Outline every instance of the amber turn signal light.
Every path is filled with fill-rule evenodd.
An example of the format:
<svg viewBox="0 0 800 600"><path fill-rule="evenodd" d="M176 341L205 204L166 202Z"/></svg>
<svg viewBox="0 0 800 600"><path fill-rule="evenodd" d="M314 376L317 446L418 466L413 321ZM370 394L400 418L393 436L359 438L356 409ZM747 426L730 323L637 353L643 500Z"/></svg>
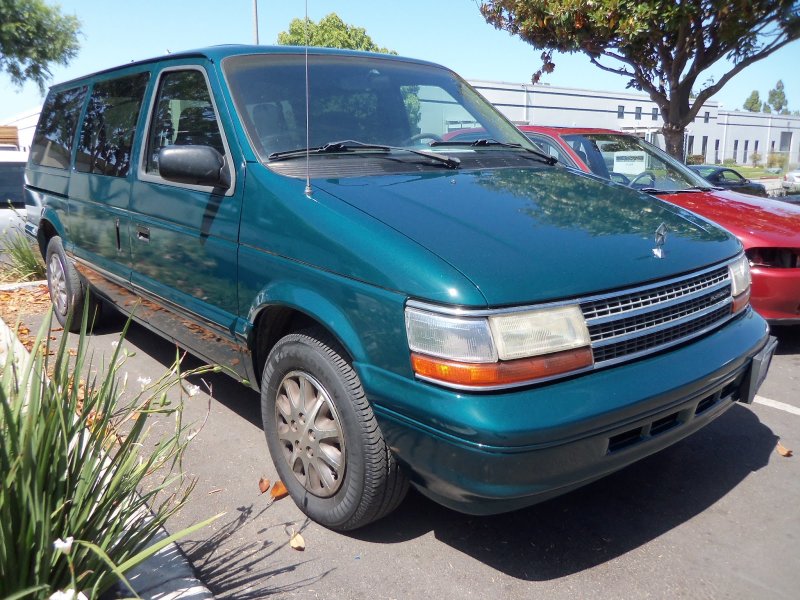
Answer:
<svg viewBox="0 0 800 600"><path fill-rule="evenodd" d="M516 384L531 382L579 370L593 365L593 356L590 346L527 358L489 363L465 363L447 360L415 353L411 354L412 367L418 376L426 379L466 388L493 388Z"/></svg>

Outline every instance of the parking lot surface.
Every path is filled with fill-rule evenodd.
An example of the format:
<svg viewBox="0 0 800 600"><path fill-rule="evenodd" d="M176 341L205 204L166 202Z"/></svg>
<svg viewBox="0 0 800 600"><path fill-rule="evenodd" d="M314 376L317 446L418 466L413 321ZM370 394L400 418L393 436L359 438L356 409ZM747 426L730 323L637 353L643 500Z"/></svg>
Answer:
<svg viewBox="0 0 800 600"><path fill-rule="evenodd" d="M276 480L262 431L258 394L222 373L193 382L212 390L190 398L185 419L206 425L192 441L183 466L199 480L188 507L171 523L174 531L225 510L225 517L180 543L201 579L218 598L322 598L326 599L477 598L755 598L796 599L800 588L800 466L797 457L784 457L775 452L778 441L788 449L800 449L800 327L774 330L780 341L769 375L753 406L737 405L700 432L670 448L598 482L532 508L493 517L471 517L447 510L412 492L396 512L369 527L344 535L330 531L306 520L288 497L274 502L257 488L260 477ZM129 382L141 377L157 378L174 361L176 347L134 324L125 343L133 355L126 365ZM118 315L91 337L97 353L109 355L125 321ZM289 548L289 533L300 530L307 546L303 553ZM201 364L188 356L184 368Z"/></svg>

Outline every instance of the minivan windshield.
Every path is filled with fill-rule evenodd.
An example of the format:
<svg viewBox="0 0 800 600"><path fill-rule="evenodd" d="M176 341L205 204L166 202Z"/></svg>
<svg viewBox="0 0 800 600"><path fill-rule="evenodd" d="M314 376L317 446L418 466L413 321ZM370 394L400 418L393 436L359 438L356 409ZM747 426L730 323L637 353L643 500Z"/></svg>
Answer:
<svg viewBox="0 0 800 600"><path fill-rule="evenodd" d="M528 151L537 151L535 146L463 80L445 68L396 59L364 56L328 54L308 54L309 137L306 137L306 85L305 56L301 54L257 54L227 57L222 64L235 106L250 140L261 160L266 161L293 156L292 151L311 148L331 150L340 148L349 152L372 152L403 148L428 150L433 142L440 142L455 130L482 127L486 142L473 146L454 145L450 148L435 147L437 152L479 152L511 149L517 145Z"/></svg>
<svg viewBox="0 0 800 600"><path fill-rule="evenodd" d="M581 157L594 174L624 185L652 193L705 189L709 189L709 184L688 168L657 147L635 136L622 134L605 133L565 134L562 139Z"/></svg>

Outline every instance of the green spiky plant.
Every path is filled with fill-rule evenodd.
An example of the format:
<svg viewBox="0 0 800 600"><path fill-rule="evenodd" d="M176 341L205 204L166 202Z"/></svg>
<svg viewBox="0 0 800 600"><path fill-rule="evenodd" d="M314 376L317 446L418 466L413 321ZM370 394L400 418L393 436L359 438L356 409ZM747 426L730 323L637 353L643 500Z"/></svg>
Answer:
<svg viewBox="0 0 800 600"><path fill-rule="evenodd" d="M15 282L44 280L46 276L44 263L39 255L23 233L15 230L4 233L6 238L2 252L2 267L4 278Z"/></svg>
<svg viewBox="0 0 800 600"><path fill-rule="evenodd" d="M182 420L183 399L187 388L186 377L218 368L206 367L181 373L178 358L171 369L155 382L134 393L128 393L118 374L128 355L121 348L127 324L108 365L100 365L96 375L87 346L86 325L89 310L85 311L76 351L69 351L66 334L48 365L49 318L39 332L30 357L18 365L10 350L0 378L0 580L0 598L46 598L60 590L74 590L94 599L120 581L135 595L124 574L172 541L210 523L216 516L149 546L166 521L184 505L194 485L181 474L181 459L192 435ZM154 441L150 426L153 419L171 419L170 433ZM181 400L172 402L166 392L178 385ZM72 539L68 549L54 546L56 540Z"/></svg>

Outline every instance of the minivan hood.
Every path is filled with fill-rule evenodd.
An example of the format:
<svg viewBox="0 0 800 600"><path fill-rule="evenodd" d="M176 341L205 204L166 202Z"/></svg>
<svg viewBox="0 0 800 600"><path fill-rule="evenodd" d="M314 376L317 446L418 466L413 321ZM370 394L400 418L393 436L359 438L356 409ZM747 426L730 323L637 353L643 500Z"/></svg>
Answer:
<svg viewBox="0 0 800 600"><path fill-rule="evenodd" d="M627 287L684 273L734 256L741 248L733 236L691 213L638 192L559 168L512 168L315 180L314 185L390 226L457 268L477 286L491 307L556 300ZM663 223L668 231L662 259L654 254L656 230Z"/></svg>
<svg viewBox="0 0 800 600"><path fill-rule="evenodd" d="M747 195L725 190L715 190L707 192L684 192L660 196L665 200L694 212L726 228L742 240L746 247L758 246L792 248L800 247L800 206L781 201Z"/></svg>

